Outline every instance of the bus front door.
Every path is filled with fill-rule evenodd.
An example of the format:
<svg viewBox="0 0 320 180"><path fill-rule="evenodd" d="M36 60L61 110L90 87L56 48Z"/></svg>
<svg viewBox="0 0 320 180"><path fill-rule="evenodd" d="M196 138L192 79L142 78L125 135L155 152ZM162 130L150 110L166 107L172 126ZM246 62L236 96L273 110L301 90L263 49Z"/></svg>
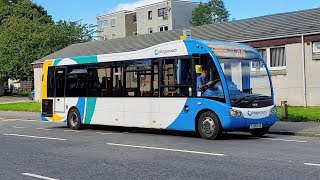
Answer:
<svg viewBox="0 0 320 180"><path fill-rule="evenodd" d="M55 91L54 105L55 111L56 112L64 113L65 111L65 90L66 72L66 68L64 67L58 67L57 69L56 67L55 78L56 78Z"/></svg>

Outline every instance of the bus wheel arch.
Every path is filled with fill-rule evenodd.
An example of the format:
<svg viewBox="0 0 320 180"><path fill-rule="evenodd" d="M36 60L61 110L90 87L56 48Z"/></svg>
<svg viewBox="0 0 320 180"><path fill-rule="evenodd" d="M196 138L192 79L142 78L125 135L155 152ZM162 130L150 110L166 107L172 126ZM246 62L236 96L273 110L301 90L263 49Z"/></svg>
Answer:
<svg viewBox="0 0 320 180"><path fill-rule="evenodd" d="M67 126L72 129L74 130L78 130L82 128L83 124L81 122L81 118L80 113L78 109L78 108L73 106L73 107L70 108L68 112L67 119Z"/></svg>
<svg viewBox="0 0 320 180"><path fill-rule="evenodd" d="M197 113L195 120L195 129L197 133L199 133L202 138L206 139L211 140L215 139L220 136L220 135L223 130L221 124L221 122L217 114L213 111L209 109L203 109ZM210 127L210 129L206 128L204 128L204 124L209 125L205 127ZM205 132L204 129L205 129L209 130Z"/></svg>

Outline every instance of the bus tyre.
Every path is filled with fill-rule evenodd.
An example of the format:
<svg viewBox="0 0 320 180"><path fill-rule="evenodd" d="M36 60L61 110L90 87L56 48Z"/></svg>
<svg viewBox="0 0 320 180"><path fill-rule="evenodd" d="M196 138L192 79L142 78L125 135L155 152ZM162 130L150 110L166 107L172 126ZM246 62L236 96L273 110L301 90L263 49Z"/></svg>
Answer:
<svg viewBox="0 0 320 180"><path fill-rule="evenodd" d="M258 129L254 129L249 131L253 136L257 137L261 137L268 133L268 132L270 128L268 127L266 128Z"/></svg>
<svg viewBox="0 0 320 180"><path fill-rule="evenodd" d="M209 111L205 112L199 117L198 122L198 131L202 138L209 140L212 140L217 138L220 134L221 127L220 126L220 122L218 118L213 112Z"/></svg>
<svg viewBox="0 0 320 180"><path fill-rule="evenodd" d="M68 115L68 119L67 124L68 122L68 127L69 127L74 130L78 130L81 129L82 126L81 121L80 115L79 111L75 108L71 110Z"/></svg>

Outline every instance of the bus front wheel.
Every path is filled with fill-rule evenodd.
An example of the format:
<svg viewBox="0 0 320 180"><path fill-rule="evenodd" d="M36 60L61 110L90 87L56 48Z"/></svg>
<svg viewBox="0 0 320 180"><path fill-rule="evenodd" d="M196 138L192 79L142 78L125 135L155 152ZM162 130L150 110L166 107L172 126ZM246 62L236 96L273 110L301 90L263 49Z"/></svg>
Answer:
<svg viewBox="0 0 320 180"><path fill-rule="evenodd" d="M69 127L74 130L78 130L81 129L82 126L81 121L80 115L79 111L75 108L71 110L70 111L68 115L68 119L67 124L68 122L68 127Z"/></svg>
<svg viewBox="0 0 320 180"><path fill-rule="evenodd" d="M220 134L220 129L221 131L219 119L218 118L213 112L209 111L202 113L198 120L198 131L202 138L209 140L212 140L217 138Z"/></svg>
<svg viewBox="0 0 320 180"><path fill-rule="evenodd" d="M261 137L268 133L268 132L270 128L268 127L269 128L255 129L249 131L253 136L257 137Z"/></svg>

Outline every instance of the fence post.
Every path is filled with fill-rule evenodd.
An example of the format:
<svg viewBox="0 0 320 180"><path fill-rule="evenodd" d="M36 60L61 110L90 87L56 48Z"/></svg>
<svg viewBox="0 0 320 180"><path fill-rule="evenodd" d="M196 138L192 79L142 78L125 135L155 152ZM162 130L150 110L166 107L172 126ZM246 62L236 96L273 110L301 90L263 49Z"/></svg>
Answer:
<svg viewBox="0 0 320 180"><path fill-rule="evenodd" d="M287 119L288 117L288 108L287 101L281 101L281 115L282 119Z"/></svg>

